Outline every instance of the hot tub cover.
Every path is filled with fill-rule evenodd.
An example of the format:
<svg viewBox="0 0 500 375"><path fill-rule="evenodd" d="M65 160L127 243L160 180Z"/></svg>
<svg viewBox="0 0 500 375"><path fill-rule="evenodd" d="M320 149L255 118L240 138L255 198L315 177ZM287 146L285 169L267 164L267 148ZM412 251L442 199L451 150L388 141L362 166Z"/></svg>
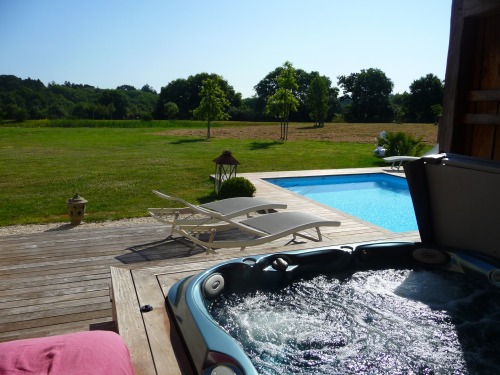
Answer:
<svg viewBox="0 0 500 375"><path fill-rule="evenodd" d="M499 219L500 205L500 163L492 161L453 154L438 154L424 157L416 161L406 164L404 168L413 202L417 221L422 242L435 245L465 250L485 255L500 260L500 249L498 245L500 241Z"/></svg>

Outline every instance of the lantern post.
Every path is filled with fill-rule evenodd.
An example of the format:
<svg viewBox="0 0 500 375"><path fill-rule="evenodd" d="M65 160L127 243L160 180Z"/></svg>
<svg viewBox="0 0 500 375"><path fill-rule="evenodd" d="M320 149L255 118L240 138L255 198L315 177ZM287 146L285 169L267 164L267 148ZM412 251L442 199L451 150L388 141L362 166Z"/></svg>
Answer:
<svg viewBox="0 0 500 375"><path fill-rule="evenodd" d="M233 157L231 151L226 150L219 156L213 160L216 163L214 187L216 194L219 194L220 188L224 181L231 178L236 177L237 165L241 164Z"/></svg>

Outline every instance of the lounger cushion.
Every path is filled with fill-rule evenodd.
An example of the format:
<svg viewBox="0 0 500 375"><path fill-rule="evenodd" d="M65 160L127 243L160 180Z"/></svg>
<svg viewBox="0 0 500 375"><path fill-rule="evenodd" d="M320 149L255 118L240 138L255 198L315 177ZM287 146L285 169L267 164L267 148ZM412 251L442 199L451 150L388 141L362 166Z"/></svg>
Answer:
<svg viewBox="0 0 500 375"><path fill-rule="evenodd" d="M292 232L297 232L307 227L311 228L323 226L336 226L340 225L340 222L329 220L307 212L293 212L288 211L269 215L265 215L241 221L240 223L253 228L269 234L287 233Z"/></svg>
<svg viewBox="0 0 500 375"><path fill-rule="evenodd" d="M119 335L113 332L105 331L89 331L49 337L19 340L4 343L0 343L0 375L27 374L35 374L40 375L44 374L99 375L124 375L133 374L133 370L128 349Z"/></svg>
<svg viewBox="0 0 500 375"><path fill-rule="evenodd" d="M200 205L200 207L208 209L219 213L230 218L236 215L240 215L261 210L278 209L286 209L288 205L281 203L274 202L266 199L254 197L238 197L236 198L229 198Z"/></svg>

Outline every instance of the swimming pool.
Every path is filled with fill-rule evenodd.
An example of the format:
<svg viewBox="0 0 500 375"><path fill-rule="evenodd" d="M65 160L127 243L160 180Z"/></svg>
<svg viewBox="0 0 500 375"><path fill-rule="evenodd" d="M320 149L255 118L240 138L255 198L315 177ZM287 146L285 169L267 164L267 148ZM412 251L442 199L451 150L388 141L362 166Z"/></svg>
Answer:
<svg viewBox="0 0 500 375"><path fill-rule="evenodd" d="M264 180L308 198L356 217L360 219L394 232L398 233L418 230L413 204L406 179L382 173L368 173L364 174L283 178L270 178Z"/></svg>

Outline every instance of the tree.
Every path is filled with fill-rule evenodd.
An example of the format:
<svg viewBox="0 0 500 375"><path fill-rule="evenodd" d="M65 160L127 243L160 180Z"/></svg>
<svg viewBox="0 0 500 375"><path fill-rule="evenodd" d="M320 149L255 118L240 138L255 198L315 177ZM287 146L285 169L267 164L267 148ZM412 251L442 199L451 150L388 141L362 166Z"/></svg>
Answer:
<svg viewBox="0 0 500 375"><path fill-rule="evenodd" d="M146 113L152 114L156 106L157 99L157 95L152 93L139 90L125 90L121 92L123 92L128 99L127 112L127 118L131 118L135 119L139 118L143 118Z"/></svg>
<svg viewBox="0 0 500 375"><path fill-rule="evenodd" d="M30 78L22 80L12 75L0 75L0 115L6 119L12 119L21 122L30 119L37 119L44 118L47 114L47 109L52 98L47 95L45 85L39 80L35 80Z"/></svg>
<svg viewBox="0 0 500 375"><path fill-rule="evenodd" d="M14 119L10 104L22 109L25 113L17 118L37 119L46 118L52 119L65 117L94 119L95 118L113 118L117 119L140 118L146 113L152 113L156 106L158 95L155 93L138 90L129 85L122 85L114 89L100 89L84 84L76 84L66 81L61 85L51 81L46 88L43 83L38 80L29 79L23 80L14 76L0 75L0 115L6 119Z"/></svg>
<svg viewBox="0 0 500 375"><path fill-rule="evenodd" d="M226 98L226 95L219 85L221 79L217 76L213 78L208 78L203 81L203 85L200 93L201 101L199 107L194 110L193 114L195 118L202 119L207 121L207 139L210 139L210 125L212 120L224 120L230 118L226 110L230 103Z"/></svg>
<svg viewBox="0 0 500 375"><path fill-rule="evenodd" d="M75 118L82 119L94 119L96 110L96 104L92 103L83 102L79 102L74 105L71 109L71 116Z"/></svg>
<svg viewBox="0 0 500 375"><path fill-rule="evenodd" d="M99 103L107 108L109 112L108 112L111 119L126 119L127 115L128 98L123 92L122 90L103 90L99 99Z"/></svg>
<svg viewBox="0 0 500 375"><path fill-rule="evenodd" d="M409 95L406 91L401 94L399 93L391 94L389 99L392 112L393 112L393 122L400 123L404 122L407 118L408 106Z"/></svg>
<svg viewBox="0 0 500 375"><path fill-rule="evenodd" d="M435 123L436 125L439 124L439 118L442 116L443 112L443 108L441 104L435 104L431 106L431 111L433 114L435 119Z"/></svg>
<svg viewBox="0 0 500 375"><path fill-rule="evenodd" d="M175 118L179 111L178 105L172 102L167 102L164 107L164 111L167 118L168 119L175 119Z"/></svg>
<svg viewBox="0 0 500 375"><path fill-rule="evenodd" d="M159 96L154 114L154 117L158 119L162 119L166 118L165 109L165 104L169 102L173 102L177 104L179 110L178 114L178 118L182 120L188 119L190 115L189 111L195 108L195 107L190 108L190 98L191 94L187 80L182 78L180 78L170 82L166 86L162 87Z"/></svg>
<svg viewBox="0 0 500 375"><path fill-rule="evenodd" d="M3 112L2 116L3 118L13 120L17 122L22 122L26 121L29 117L28 113L25 109L18 106L14 104L9 104L3 108Z"/></svg>
<svg viewBox="0 0 500 375"><path fill-rule="evenodd" d="M49 107L47 111L47 115L49 119L61 119L67 117L67 113L62 105L57 104L59 103L55 103L50 106Z"/></svg>
<svg viewBox="0 0 500 375"><path fill-rule="evenodd" d="M275 93L277 89L277 78L281 73L283 68L280 66L273 71L269 73L260 81L254 87L256 94L257 99L254 105L255 110L259 116L263 116L266 112L266 108L267 102L269 97Z"/></svg>
<svg viewBox="0 0 500 375"><path fill-rule="evenodd" d="M433 105L442 105L443 102L444 88L443 82L436 76L432 74L427 74L427 75L416 80L410 85L410 91L408 101L408 115L411 120L418 122L437 122L435 106L433 110Z"/></svg>
<svg viewBox="0 0 500 375"><path fill-rule="evenodd" d="M290 114L290 120L295 121L310 121L310 112L308 100L309 90L310 85L313 79L320 75L319 73L314 71L312 72L307 72L301 69L296 69L296 77L297 87L294 91L294 97L298 100L299 104L297 110Z"/></svg>
<svg viewBox="0 0 500 375"><path fill-rule="evenodd" d="M121 85L116 88L117 90L128 91L134 91L137 89L133 86L129 85Z"/></svg>
<svg viewBox="0 0 500 375"><path fill-rule="evenodd" d="M149 85L150 84L145 84L141 89L141 91L154 94L156 95L157 94L156 90Z"/></svg>
<svg viewBox="0 0 500 375"><path fill-rule="evenodd" d="M381 122L390 120L392 116L389 100L393 87L393 82L379 69L371 68L367 70L362 69L360 73L353 73L348 76L338 76L338 84L342 86L345 98L352 100L346 114L349 121L360 122Z"/></svg>
<svg viewBox="0 0 500 375"><path fill-rule="evenodd" d="M307 121L310 119L309 114L309 109L307 101L308 91L311 81L320 74L317 72L311 72L309 73L301 69L295 69L295 75L297 86L293 91L295 97L299 103L297 110L290 114L290 120L295 121ZM265 110L269 97L277 91L278 87L278 78L282 73L284 69L284 66L280 66L265 76L254 88L256 92L256 102L254 107L257 115L261 119L265 119L266 110ZM330 99L332 102L336 100L336 92L332 90L331 94L335 97Z"/></svg>
<svg viewBox="0 0 500 375"><path fill-rule="evenodd" d="M299 102L294 95L294 90L298 88L298 85L296 81L296 74L292 64L288 61L284 63L282 72L276 79L278 88L275 93L268 98L266 106L266 113L272 114L280 119L280 139L287 140L288 132L288 126L289 116L292 111L296 111L298 108Z"/></svg>
<svg viewBox="0 0 500 375"><path fill-rule="evenodd" d="M155 112L155 118L165 118L165 103L172 102L176 103L179 109L178 118L183 120L192 118L193 110L199 106L201 101L200 92L203 85L203 81L209 78L213 79L217 78L219 81L219 86L224 93L231 106L237 108L241 106L241 94L235 92L232 86L230 86L226 80L215 74L202 73L190 76L186 79L177 79L171 82L166 86L161 89Z"/></svg>
<svg viewBox="0 0 500 375"><path fill-rule="evenodd" d="M329 106L329 91L331 84L330 79L324 76L317 75L316 77L312 79L308 90L307 101L310 112L310 117L315 121L315 125L322 127L324 126L325 119L327 115Z"/></svg>

